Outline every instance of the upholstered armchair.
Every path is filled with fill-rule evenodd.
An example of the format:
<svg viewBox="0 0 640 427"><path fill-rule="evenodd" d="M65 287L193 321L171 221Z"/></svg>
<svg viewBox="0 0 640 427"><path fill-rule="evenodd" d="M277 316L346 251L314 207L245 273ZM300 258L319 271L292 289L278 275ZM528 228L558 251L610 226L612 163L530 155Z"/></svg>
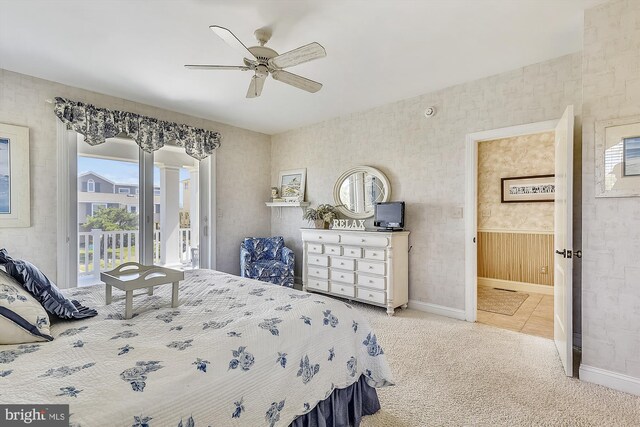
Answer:
<svg viewBox="0 0 640 427"><path fill-rule="evenodd" d="M280 236L265 238L255 238L253 237L245 238L241 245L240 257L241 271L241 276L288 287L293 287L294 281L294 266L295 258L292 250L284 246L284 238Z"/></svg>

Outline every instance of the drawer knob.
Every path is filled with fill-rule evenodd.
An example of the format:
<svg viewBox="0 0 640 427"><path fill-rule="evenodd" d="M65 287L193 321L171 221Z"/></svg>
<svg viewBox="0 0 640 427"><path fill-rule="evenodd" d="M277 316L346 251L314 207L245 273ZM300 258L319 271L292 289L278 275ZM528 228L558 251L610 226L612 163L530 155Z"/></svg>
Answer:
<svg viewBox="0 0 640 427"><path fill-rule="evenodd" d="M362 238L364 239L361 239L362 244L363 243L366 242L366 239Z"/></svg>
<svg viewBox="0 0 640 427"><path fill-rule="evenodd" d="M322 236L319 236L318 239L321 240L322 240Z"/></svg>
<svg viewBox="0 0 640 427"><path fill-rule="evenodd" d="M369 294L369 297L373 297L373 294Z"/></svg>
<svg viewBox="0 0 640 427"><path fill-rule="evenodd" d="M374 267L370 265L369 268L369 269L373 269Z"/></svg>
<svg viewBox="0 0 640 427"><path fill-rule="evenodd" d="M370 279L369 282L370 283L374 283L374 281Z"/></svg>

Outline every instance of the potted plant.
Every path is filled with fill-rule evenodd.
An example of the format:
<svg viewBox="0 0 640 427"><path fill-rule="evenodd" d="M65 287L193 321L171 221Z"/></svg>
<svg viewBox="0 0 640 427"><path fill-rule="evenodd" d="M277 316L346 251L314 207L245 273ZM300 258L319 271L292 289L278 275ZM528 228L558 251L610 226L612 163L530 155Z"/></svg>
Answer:
<svg viewBox="0 0 640 427"><path fill-rule="evenodd" d="M330 224L337 216L337 211L335 207L329 204L321 204L316 208L306 208L302 218L310 222L314 221L315 228L321 228L328 229Z"/></svg>

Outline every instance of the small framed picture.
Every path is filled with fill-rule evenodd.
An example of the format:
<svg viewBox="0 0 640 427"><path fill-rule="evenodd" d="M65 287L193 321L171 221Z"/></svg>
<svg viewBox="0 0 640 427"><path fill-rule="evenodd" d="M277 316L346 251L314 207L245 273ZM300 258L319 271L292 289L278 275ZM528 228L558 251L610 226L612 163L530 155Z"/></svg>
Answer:
<svg viewBox="0 0 640 427"><path fill-rule="evenodd" d="M623 176L640 176L640 136L636 136L632 137L623 138Z"/></svg>
<svg viewBox="0 0 640 427"><path fill-rule="evenodd" d="M501 179L501 203L520 203L543 202L554 202L555 196L555 175L539 175L535 176L507 177Z"/></svg>
<svg viewBox="0 0 640 427"><path fill-rule="evenodd" d="M5 124L0 124L0 227L30 227L30 221L29 141L29 128Z"/></svg>
<svg viewBox="0 0 640 427"><path fill-rule="evenodd" d="M304 201L306 180L306 168L301 169L280 171L278 184L280 189L280 196L289 202L300 202Z"/></svg>

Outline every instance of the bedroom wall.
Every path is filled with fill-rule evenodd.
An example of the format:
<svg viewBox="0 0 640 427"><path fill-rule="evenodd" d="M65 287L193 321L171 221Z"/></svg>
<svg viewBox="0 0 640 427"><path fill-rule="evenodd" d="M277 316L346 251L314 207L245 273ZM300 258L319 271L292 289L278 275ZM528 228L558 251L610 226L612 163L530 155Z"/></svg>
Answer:
<svg viewBox="0 0 640 427"><path fill-rule="evenodd" d="M411 233L410 243L413 247L409 255L409 292L411 300L447 307L459 313L464 309L464 219L455 213L464 205L465 173L465 135L473 132L560 118L566 106L573 103L579 116L581 101L581 54L577 53L471 82L283 133L272 137L272 153L271 184L276 185L279 170L307 167L307 200L314 204L332 202L333 183L344 170L357 165L368 165L381 169L391 181L393 200L407 201L406 224ZM305 226L299 208L282 209L282 219L273 213L271 219L272 235L282 234L294 249L297 257L301 260L302 252L299 228ZM429 120L423 116L424 108L434 105L438 108L437 115ZM295 274L300 275L300 263Z"/></svg>
<svg viewBox="0 0 640 427"><path fill-rule="evenodd" d="M583 366L605 369L606 373L581 370L581 377L588 375L590 380L602 383L611 382L628 385L630 391L640 394L640 269L638 262L640 251L640 199L636 197L628 198L595 198L595 151L594 134L596 121L640 115L640 2L633 0L617 0L589 10L585 14L584 57L583 72L584 79L583 174L583 198L584 206L583 229Z"/></svg>
<svg viewBox="0 0 640 427"><path fill-rule="evenodd" d="M57 175L56 132L56 119L51 106L44 101L59 95L109 108L116 108L219 131L223 134L223 144L217 151L217 261L219 270L239 274L239 243L245 235L267 235L270 229L269 212L263 203L269 196L269 187L265 185L270 175L270 136L117 98L0 69L0 122L28 127L30 131L31 227L18 229L0 229L0 246L7 248L12 255L28 259L40 266L49 277L56 278L56 226L58 219L56 215L56 179Z"/></svg>

